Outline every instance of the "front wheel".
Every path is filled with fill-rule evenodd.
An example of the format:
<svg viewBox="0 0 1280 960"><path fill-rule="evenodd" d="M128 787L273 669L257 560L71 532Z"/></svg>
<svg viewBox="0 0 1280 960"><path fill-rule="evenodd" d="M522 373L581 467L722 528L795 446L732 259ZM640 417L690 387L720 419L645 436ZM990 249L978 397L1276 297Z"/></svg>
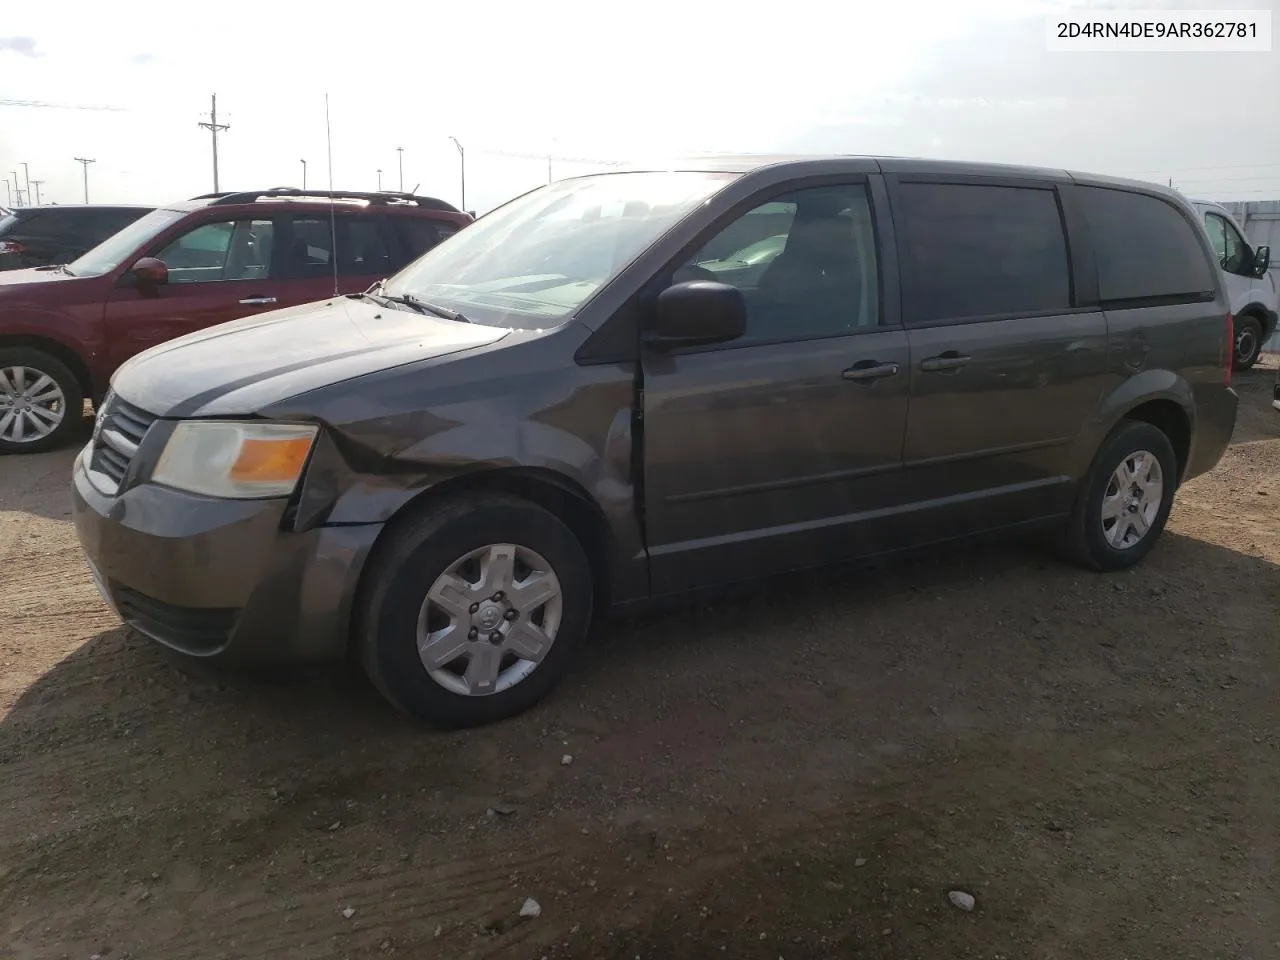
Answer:
<svg viewBox="0 0 1280 960"><path fill-rule="evenodd" d="M1237 370L1246 370L1252 368L1261 354L1263 343L1262 326L1255 317L1246 315L1236 318L1234 331L1233 364Z"/></svg>
<svg viewBox="0 0 1280 960"><path fill-rule="evenodd" d="M62 362L40 350L24 347L0 348L0 453L34 453L55 448L63 444L80 422L83 409L83 391L76 377Z"/></svg>
<svg viewBox="0 0 1280 960"><path fill-rule="evenodd" d="M446 503L404 523L379 550L366 574L358 606L356 633L365 670L386 699L405 712L446 727L474 726L517 714L544 698L564 673L591 620L593 591L589 563L580 542L558 518L533 504L508 496L481 496Z"/></svg>
<svg viewBox="0 0 1280 960"><path fill-rule="evenodd" d="M1177 462L1171 443L1163 431L1145 422L1125 420L1106 439L1080 487L1067 533L1068 553L1074 560L1098 570L1113 571L1134 566L1150 552L1167 522L1177 483Z"/></svg>

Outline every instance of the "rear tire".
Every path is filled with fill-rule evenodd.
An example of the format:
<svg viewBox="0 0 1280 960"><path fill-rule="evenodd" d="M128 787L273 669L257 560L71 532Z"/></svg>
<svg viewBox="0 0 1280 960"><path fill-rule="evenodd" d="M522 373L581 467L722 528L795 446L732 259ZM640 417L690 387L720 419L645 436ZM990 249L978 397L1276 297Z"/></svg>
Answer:
<svg viewBox="0 0 1280 960"><path fill-rule="evenodd" d="M357 603L355 634L365 672L388 701L407 714L450 728L480 725L518 714L543 699L564 675L592 617L593 587L588 557L569 527L544 509L511 496L483 495L444 503L404 522L381 544L365 575Z"/></svg>
<svg viewBox="0 0 1280 960"><path fill-rule="evenodd" d="M81 423L84 399L82 388L76 376L58 359L40 350L26 347L0 348L0 454L37 453L63 446Z"/></svg>
<svg viewBox="0 0 1280 960"><path fill-rule="evenodd" d="M1236 370L1247 370L1253 367L1261 354L1263 342L1262 326L1258 319L1249 315L1244 315L1235 319L1233 353L1233 365Z"/></svg>
<svg viewBox="0 0 1280 960"><path fill-rule="evenodd" d="M1066 553L1071 560L1099 571L1116 571L1134 566L1150 552L1167 522L1177 485L1177 460L1168 436L1151 424L1123 419L1102 444L1092 466L1080 486L1065 538ZM1160 485L1158 502L1151 504L1152 480Z"/></svg>

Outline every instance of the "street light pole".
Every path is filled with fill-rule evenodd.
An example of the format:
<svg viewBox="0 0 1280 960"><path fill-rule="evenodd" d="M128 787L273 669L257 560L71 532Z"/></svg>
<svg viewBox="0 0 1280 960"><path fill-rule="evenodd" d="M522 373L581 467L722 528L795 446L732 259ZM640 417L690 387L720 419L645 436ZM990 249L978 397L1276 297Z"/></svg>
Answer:
<svg viewBox="0 0 1280 960"><path fill-rule="evenodd" d="M88 169L88 165L96 161L96 159L75 157L74 159L82 164L83 169L84 191L84 203L89 204L88 177L87 173Z"/></svg>
<svg viewBox="0 0 1280 960"><path fill-rule="evenodd" d="M21 162L24 169L24 175L26 188L27 200L28 205L30 205L31 199L31 182L29 174L29 167L27 162Z"/></svg>
<svg viewBox="0 0 1280 960"><path fill-rule="evenodd" d="M36 179L38 180L32 180L31 183L35 188L35 201L36 205L40 205L41 201L40 194L40 187L44 181Z"/></svg>
<svg viewBox="0 0 1280 960"><path fill-rule="evenodd" d="M307 163L306 159L301 159L300 161L302 168L302 189L306 190L307 182Z"/></svg>
<svg viewBox="0 0 1280 960"><path fill-rule="evenodd" d="M16 170L10 172L13 185L13 191L16 198L15 206L19 207L23 206L23 194L21 186L21 182L18 177Z"/></svg>
<svg viewBox="0 0 1280 960"><path fill-rule="evenodd" d="M465 153L463 145L458 141L456 137L450 136L449 138L454 144L459 154L460 162L461 209L466 212L465 189Z"/></svg>
<svg viewBox="0 0 1280 960"><path fill-rule="evenodd" d="M403 163L403 147L397 147L399 174L399 192L404 193Z"/></svg>
<svg viewBox="0 0 1280 960"><path fill-rule="evenodd" d="M382 171L380 167L377 171L377 191L382 193L382 183L381 179Z"/></svg>
<svg viewBox="0 0 1280 960"><path fill-rule="evenodd" d="M9 178L3 178L6 190L7 205L11 207L13 206L13 196Z"/></svg>

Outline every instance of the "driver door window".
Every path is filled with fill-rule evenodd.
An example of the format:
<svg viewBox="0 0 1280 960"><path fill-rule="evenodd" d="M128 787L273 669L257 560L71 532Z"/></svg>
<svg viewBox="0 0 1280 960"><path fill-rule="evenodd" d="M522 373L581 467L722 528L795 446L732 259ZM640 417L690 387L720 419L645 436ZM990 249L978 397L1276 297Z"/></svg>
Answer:
<svg viewBox="0 0 1280 960"><path fill-rule="evenodd" d="M1247 276L1251 258L1249 247L1233 224L1221 215L1210 213L1205 218L1207 231L1216 255L1223 270L1229 273Z"/></svg>
<svg viewBox="0 0 1280 960"><path fill-rule="evenodd" d="M270 278L271 257L274 229L272 220L242 220L206 223L196 227L172 242L155 255L169 267L169 283L174 284L240 280L261 280Z"/></svg>
<svg viewBox="0 0 1280 960"><path fill-rule="evenodd" d="M722 229L674 272L673 282L701 279L718 281L738 287L747 302L746 342L781 341L847 335L879 324L878 275L870 205L864 185L843 185L800 190L756 207Z"/></svg>

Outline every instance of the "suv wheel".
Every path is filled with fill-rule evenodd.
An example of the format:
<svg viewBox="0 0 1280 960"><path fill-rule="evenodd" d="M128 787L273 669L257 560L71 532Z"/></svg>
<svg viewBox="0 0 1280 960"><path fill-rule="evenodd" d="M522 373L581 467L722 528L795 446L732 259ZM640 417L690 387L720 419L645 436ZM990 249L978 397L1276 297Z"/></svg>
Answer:
<svg viewBox="0 0 1280 960"><path fill-rule="evenodd" d="M17 348L0 348L0 453L34 453L59 447L79 425L83 408L83 393L77 378L61 361L39 350L17 346Z"/></svg>
<svg viewBox="0 0 1280 960"><path fill-rule="evenodd" d="M358 600L356 636L365 670L383 695L402 711L447 727L473 726L522 712L546 696L565 671L591 620L593 588L587 556L572 532L552 514L532 504L508 496L482 496L451 502L416 517L395 531L371 562Z"/></svg>
<svg viewBox="0 0 1280 960"><path fill-rule="evenodd" d="M1177 483L1177 463L1171 443L1162 431L1148 423L1125 420L1107 437L1080 488L1068 530L1068 553L1078 562L1099 570L1112 571L1132 567L1150 552L1163 529L1169 515Z"/></svg>
<svg viewBox="0 0 1280 960"><path fill-rule="evenodd" d="M1235 319L1234 337L1233 364L1236 369L1247 370L1254 366L1260 356L1263 343L1262 328L1257 318L1247 315Z"/></svg>

